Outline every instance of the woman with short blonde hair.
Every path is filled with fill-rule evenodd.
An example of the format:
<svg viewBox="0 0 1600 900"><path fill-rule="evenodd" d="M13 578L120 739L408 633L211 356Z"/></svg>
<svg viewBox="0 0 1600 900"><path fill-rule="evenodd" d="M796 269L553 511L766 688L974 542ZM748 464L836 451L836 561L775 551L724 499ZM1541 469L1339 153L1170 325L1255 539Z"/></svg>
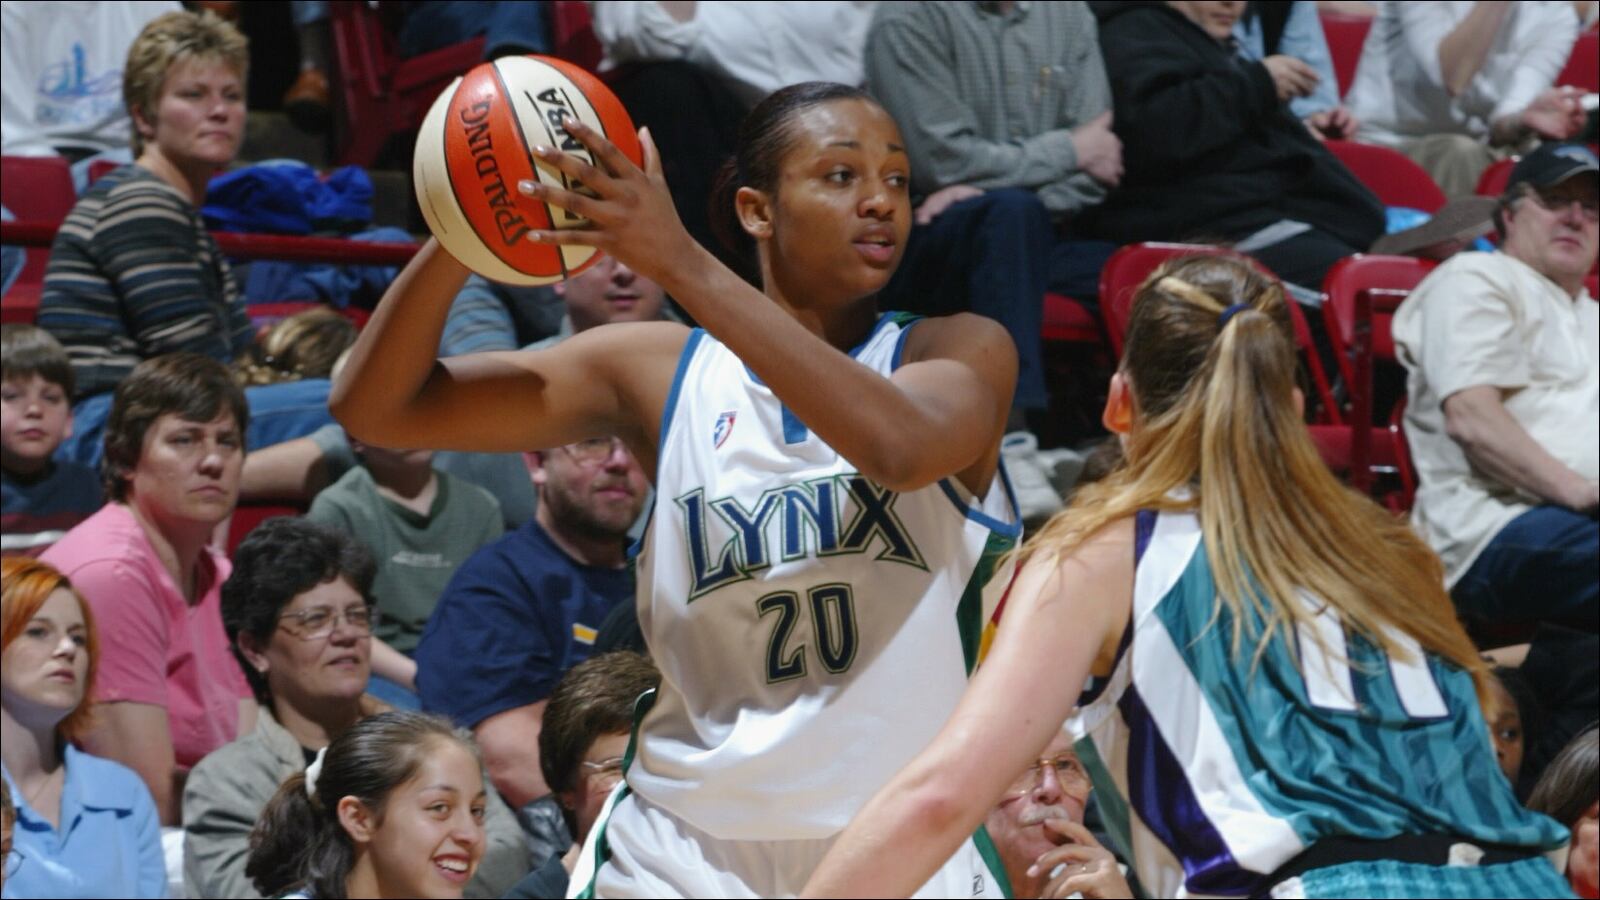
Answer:
<svg viewBox="0 0 1600 900"><path fill-rule="evenodd" d="M234 161L244 140L247 39L233 27L210 13L171 12L150 21L131 46L124 71L123 95L133 126L134 163L104 176L85 192L62 225L52 248L37 321L69 350L79 399L112 390L140 361L169 352L194 351L229 363L250 344L254 332L230 269L199 213L211 176ZM80 408L80 429L90 427Z"/></svg>

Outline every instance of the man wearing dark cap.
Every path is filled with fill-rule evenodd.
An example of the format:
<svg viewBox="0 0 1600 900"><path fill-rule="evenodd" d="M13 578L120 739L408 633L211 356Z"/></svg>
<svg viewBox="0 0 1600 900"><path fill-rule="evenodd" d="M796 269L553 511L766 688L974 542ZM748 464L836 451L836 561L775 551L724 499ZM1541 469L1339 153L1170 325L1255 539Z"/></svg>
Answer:
<svg viewBox="0 0 1600 900"><path fill-rule="evenodd" d="M1579 144L1546 144L1517 163L1495 214L1501 252L1456 254L1430 274L1397 310L1392 323L1397 355L1408 371L1409 404L1404 422L1419 478L1413 522L1442 558L1453 597L1463 615L1481 622L1558 621L1593 633L1600 623L1600 529L1595 516L1600 497L1600 308L1583 284L1596 262L1600 163L1593 152Z"/></svg>

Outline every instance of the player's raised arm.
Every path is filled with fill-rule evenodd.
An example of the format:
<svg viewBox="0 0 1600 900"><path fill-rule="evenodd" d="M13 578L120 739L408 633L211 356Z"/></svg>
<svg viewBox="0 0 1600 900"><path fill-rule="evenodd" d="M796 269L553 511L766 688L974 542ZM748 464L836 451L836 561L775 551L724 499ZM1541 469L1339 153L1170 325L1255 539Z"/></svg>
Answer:
<svg viewBox="0 0 1600 900"><path fill-rule="evenodd" d="M431 238L391 285L358 340L329 398L333 413L355 438L382 446L493 451L512 451L556 446L599 435L618 434L653 460L653 433L687 329L667 322L598 327L544 351L491 352L439 360L437 350L450 303L469 273Z"/></svg>
<svg viewBox="0 0 1600 900"><path fill-rule="evenodd" d="M982 489L993 473L1016 375L1016 351L999 325L972 317L913 328L902 359L909 364L888 379L855 361L844 349L868 336L878 315L872 297L889 280L910 230L909 165L894 121L864 93L836 85L807 86L813 93L786 88L786 103L762 103L744 129L771 132L772 140L750 142L764 157L747 167L767 174L734 186L724 205L737 215L737 228L756 243L763 294L695 242L678 221L661 172L659 156L647 133L641 134L645 164L643 171L589 126L574 122L567 129L589 148L598 166L550 148L535 148L535 155L593 191L594 197L525 181L522 191L594 222L590 230L538 231L530 237L550 243L597 246L665 287L708 331L734 351L804 424L872 479L895 490L913 490L950 475L964 474L971 488Z"/></svg>

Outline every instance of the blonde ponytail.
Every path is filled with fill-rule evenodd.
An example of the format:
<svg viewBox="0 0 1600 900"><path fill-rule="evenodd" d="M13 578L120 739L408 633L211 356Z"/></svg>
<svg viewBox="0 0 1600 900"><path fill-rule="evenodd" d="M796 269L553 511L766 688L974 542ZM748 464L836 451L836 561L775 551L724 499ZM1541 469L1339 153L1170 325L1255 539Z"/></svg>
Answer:
<svg viewBox="0 0 1600 900"><path fill-rule="evenodd" d="M1136 294L1122 367L1138 408L1139 427L1129 438L1125 463L1101 482L1091 485L1024 545L1020 559L1061 557L1107 524L1143 509L1196 512L1218 591L1213 621L1225 610L1231 615L1233 653L1242 655L1246 636L1252 640L1252 667L1258 662L1275 633L1287 638L1315 613L1297 598L1302 590L1336 608L1346 628L1403 660L1409 656L1400 634L1472 674L1481 699L1486 693L1486 668L1456 617L1437 556L1403 522L1340 483L1323 462L1303 422L1295 394L1298 364L1282 288L1237 259L1189 256L1169 262L1150 276Z"/></svg>

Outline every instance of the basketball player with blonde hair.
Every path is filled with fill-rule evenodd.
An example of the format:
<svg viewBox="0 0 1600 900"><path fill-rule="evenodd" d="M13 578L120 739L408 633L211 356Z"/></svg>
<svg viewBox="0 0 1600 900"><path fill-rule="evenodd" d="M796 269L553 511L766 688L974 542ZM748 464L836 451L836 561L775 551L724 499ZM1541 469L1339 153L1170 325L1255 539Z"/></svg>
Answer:
<svg viewBox="0 0 1600 900"><path fill-rule="evenodd" d="M1544 854L1567 838L1559 824L1522 809L1498 768L1478 704L1486 673L1443 588L1439 560L1403 523L1338 483L1319 457L1303 423L1290 324L1281 287L1236 259L1193 256L1155 271L1136 294L1125 354L1111 385L1103 421L1123 442L1127 461L1029 540L993 649L939 737L857 815L807 885L808 896L895 896L915 887L956 846L1063 720L1094 780L1111 837L1150 896L1561 896L1566 888Z"/></svg>

